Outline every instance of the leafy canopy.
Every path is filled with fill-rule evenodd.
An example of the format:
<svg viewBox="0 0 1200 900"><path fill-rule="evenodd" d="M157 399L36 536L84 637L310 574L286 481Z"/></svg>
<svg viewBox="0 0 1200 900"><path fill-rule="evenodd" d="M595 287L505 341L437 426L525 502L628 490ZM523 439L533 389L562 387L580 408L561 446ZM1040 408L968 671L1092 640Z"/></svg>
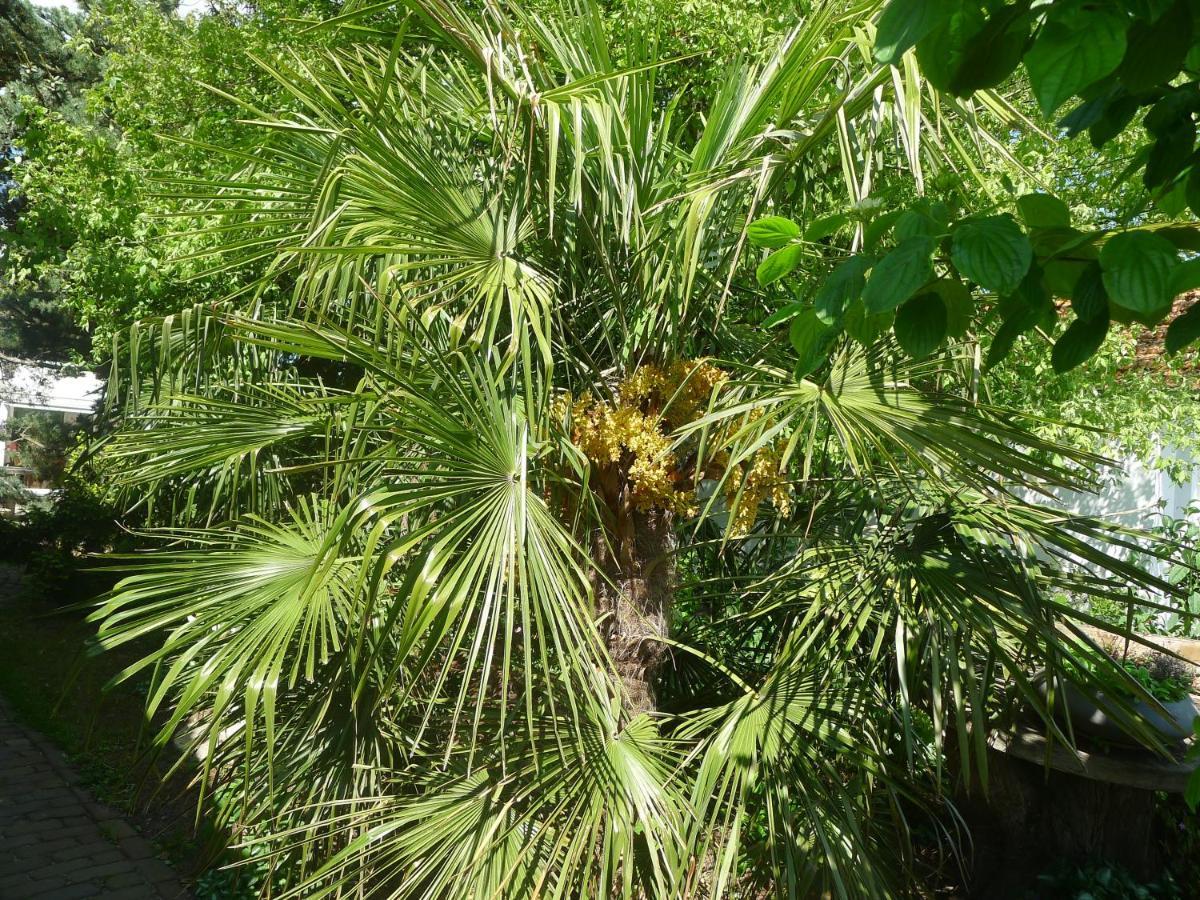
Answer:
<svg viewBox="0 0 1200 900"><path fill-rule="evenodd" d="M1012 209L956 217L941 200L921 200L904 210L879 207L846 219L841 227L860 266L870 270L860 293L867 312L883 315L910 301L895 333L902 347L920 356L938 347L946 335L945 318L974 320L979 331L996 322L987 362L991 367L1005 358L1021 335L1037 329L1053 334L1060 319L1055 299L1070 299L1075 318L1055 341L1053 367L1059 374L1082 364L1102 346L1111 322L1156 325L1170 313L1174 297L1200 286L1200 237L1193 217L1200 215L1200 149L1195 148L1200 98L1200 17L1191 0L1156 4L1058 2L1037 6L1024 2L985 7L972 1L891 0L877 21L874 54L879 61L905 67L914 59L927 79L941 91L963 98L1002 84L1022 65L1041 111L1049 117L1072 98L1081 101L1060 123L1069 135L1085 130L1100 149L1130 127L1141 108L1146 140L1118 180L1139 173L1167 220L1122 221L1110 228L1074 227L1069 207L1048 192L1025 194ZM1176 353L1200 337L1200 313L1171 321L1166 342L1167 352ZM771 282L780 279L799 264L799 233L788 247L771 241ZM842 310L851 309L857 295L843 298ZM868 342L875 334L847 330ZM1170 221L1190 208L1192 218Z"/></svg>

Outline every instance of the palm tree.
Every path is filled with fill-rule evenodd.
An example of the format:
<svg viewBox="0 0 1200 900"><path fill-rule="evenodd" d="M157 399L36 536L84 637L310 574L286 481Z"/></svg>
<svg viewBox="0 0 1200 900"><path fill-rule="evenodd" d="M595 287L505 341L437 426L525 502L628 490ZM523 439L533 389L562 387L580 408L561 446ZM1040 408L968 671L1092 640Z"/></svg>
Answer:
<svg viewBox="0 0 1200 900"><path fill-rule="evenodd" d="M1066 741L1031 675L1041 667L1096 686L1086 615L1067 600L1170 588L1102 546L1134 547L1138 536L1049 510L1030 499L1056 486L1087 487L1105 460L1043 443L1008 415L970 400L971 348L953 345L926 362L903 362L852 306L810 366L763 327L776 296L748 280L747 222L777 204L808 220L849 207L843 232L807 244L804 268L816 279L860 243L874 206L860 202L887 170L975 172L989 138L969 126L978 110L934 100L914 72L877 69L864 49L878 2L818 4L763 64L735 64L709 103L659 94L654 40L614 53L593 5L544 19L514 6L469 14L441 0L424 0L385 38L347 12L363 43L275 74L295 104L286 114L249 108L265 135L256 147L225 149L238 171L217 183L172 182L197 204L216 272L257 264L262 276L217 308L196 308L134 328L109 385L120 427L106 445L106 462L165 546L128 558L130 572L96 612L104 648L157 634L162 644L125 675L148 671L160 743L185 732L204 753L198 780L298 896L477 897L892 896L906 891L916 874L910 834L920 825L956 845L947 767L986 779L985 735L992 721L1027 703ZM988 116L1016 115L988 94Z"/></svg>

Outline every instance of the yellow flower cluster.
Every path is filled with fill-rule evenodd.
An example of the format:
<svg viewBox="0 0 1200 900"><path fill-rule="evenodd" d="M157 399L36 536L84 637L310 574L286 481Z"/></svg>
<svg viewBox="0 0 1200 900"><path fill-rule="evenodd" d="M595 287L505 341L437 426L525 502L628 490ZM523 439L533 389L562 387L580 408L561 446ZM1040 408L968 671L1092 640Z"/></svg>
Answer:
<svg viewBox="0 0 1200 900"><path fill-rule="evenodd" d="M726 500L733 513L729 529L734 536L742 536L748 533L757 517L758 510L764 499L769 499L781 515L787 516L791 507L791 493L786 481L782 479L780 454L778 450L763 448L752 457L744 480L740 477L730 477L726 483ZM737 496L741 489L741 497Z"/></svg>
<svg viewBox="0 0 1200 900"><path fill-rule="evenodd" d="M618 388L620 402L631 406L648 407L659 410L670 427L677 428L699 417L716 387L728 378L727 373L705 360L693 361L680 360L665 368L650 363L640 366L622 380Z"/></svg>
<svg viewBox="0 0 1200 900"><path fill-rule="evenodd" d="M668 434L703 415L714 390L728 377L726 372L706 361L682 361L666 366L649 364L638 367L618 384L615 401L608 403L585 394L578 398L567 396L556 402L556 414L563 415L570 409L573 442L594 464L618 466L627 480L630 499L638 509L662 508L686 515L695 513L695 497L690 478L681 471ZM753 524L762 501L768 498L784 515L790 510L790 492L780 473L781 461L778 450L766 447L753 456L743 480L741 470L727 478L728 499L734 512L731 528L737 534L745 534ZM740 489L742 495L735 505L734 501Z"/></svg>
<svg viewBox="0 0 1200 900"><path fill-rule="evenodd" d="M588 395L584 395L572 404L573 441L588 458L598 464L626 465L631 499L636 507L643 510L659 507L686 514L692 510L689 494L676 488L677 460L662 426L662 417L656 412L645 412L620 400L614 406L594 400Z"/></svg>
<svg viewBox="0 0 1200 900"><path fill-rule="evenodd" d="M587 457L598 464L624 466L632 503L639 509L663 508L687 515L694 512L694 495L678 467L678 460L671 448L670 431L696 419L714 390L727 376L721 369L705 361L679 361L668 366L649 364L638 367L619 383L614 403L599 401L586 394L571 402L572 439Z"/></svg>

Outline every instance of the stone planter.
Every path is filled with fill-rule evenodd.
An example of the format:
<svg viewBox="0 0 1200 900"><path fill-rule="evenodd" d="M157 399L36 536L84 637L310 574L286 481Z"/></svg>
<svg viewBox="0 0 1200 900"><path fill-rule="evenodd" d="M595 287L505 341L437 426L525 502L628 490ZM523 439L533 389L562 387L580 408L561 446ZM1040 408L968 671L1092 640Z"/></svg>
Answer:
<svg viewBox="0 0 1200 900"><path fill-rule="evenodd" d="M1071 684L1060 682L1056 700L1065 710L1076 733L1085 735L1118 745L1139 746L1102 707ZM1155 705L1140 699L1127 699L1133 712L1167 744L1178 744L1193 734L1193 721L1199 714L1192 695L1179 700ZM1041 691L1044 697L1047 689L1043 681Z"/></svg>

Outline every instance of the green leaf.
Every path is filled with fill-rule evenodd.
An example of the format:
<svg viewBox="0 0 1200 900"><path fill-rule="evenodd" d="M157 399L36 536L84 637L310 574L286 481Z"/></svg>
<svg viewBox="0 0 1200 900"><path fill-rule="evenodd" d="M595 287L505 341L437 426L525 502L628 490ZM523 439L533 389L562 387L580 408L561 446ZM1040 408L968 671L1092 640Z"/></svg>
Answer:
<svg viewBox="0 0 1200 900"><path fill-rule="evenodd" d="M1070 228L1070 209L1064 202L1049 194L1035 193L1022 196L1017 201L1018 211L1027 228Z"/></svg>
<svg viewBox="0 0 1200 900"><path fill-rule="evenodd" d="M1125 7L1132 13L1135 18L1155 21L1170 8L1173 0L1126 0Z"/></svg>
<svg viewBox="0 0 1200 900"><path fill-rule="evenodd" d="M1165 349L1168 354L1175 354L1200 338L1200 303L1194 303L1189 309L1173 321L1168 327L1165 339Z"/></svg>
<svg viewBox="0 0 1200 900"><path fill-rule="evenodd" d="M1056 4L1051 9L1046 22L1024 58L1034 93L1044 114L1050 116L1067 100L1092 83L1114 71L1121 62L1126 48L1125 19L1116 13L1086 8L1081 4L1062 6Z"/></svg>
<svg viewBox="0 0 1200 900"><path fill-rule="evenodd" d="M778 216L768 216L756 220L747 227L747 237L753 246L776 249L786 245L800 236L800 228L796 223L784 217Z"/></svg>
<svg viewBox="0 0 1200 900"><path fill-rule="evenodd" d="M911 357L920 358L926 356L939 346L947 335L947 310L940 296L933 292L927 292L913 298L901 306L896 315L893 329L899 344Z"/></svg>
<svg viewBox="0 0 1200 900"><path fill-rule="evenodd" d="M1200 768L1196 768L1189 777L1184 794L1184 798L1191 812L1195 813L1200 805ZM1200 717L1196 720L1200 722Z"/></svg>
<svg viewBox="0 0 1200 900"><path fill-rule="evenodd" d="M1143 183L1150 190L1173 182L1188 164L1193 152L1196 136L1195 127L1189 117L1176 122L1172 127L1157 133L1146 160L1146 164L1143 176Z"/></svg>
<svg viewBox="0 0 1200 900"><path fill-rule="evenodd" d="M789 339L797 355L796 373L800 378L817 368L827 355L830 345L841 329L834 327L830 327L821 322L813 308L802 312L793 319L789 331Z"/></svg>
<svg viewBox="0 0 1200 900"><path fill-rule="evenodd" d="M932 288L941 298L946 310L947 318L947 333L950 337L959 338L964 337L970 326L975 308L974 300L967 286L957 279L942 279L934 283Z"/></svg>
<svg viewBox="0 0 1200 900"><path fill-rule="evenodd" d="M1054 297L1071 297L1080 277L1086 266L1086 262L1075 260L1050 259L1046 261L1043 267L1045 284Z"/></svg>
<svg viewBox="0 0 1200 900"><path fill-rule="evenodd" d="M1196 253L1200 253L1200 222L1192 225L1183 225L1169 226L1156 229L1154 233L1174 245L1177 249Z"/></svg>
<svg viewBox="0 0 1200 900"><path fill-rule="evenodd" d="M1168 219L1177 219L1183 216L1187 210L1186 179L1180 179L1171 187L1164 191L1157 192L1153 199L1158 210Z"/></svg>
<svg viewBox="0 0 1200 900"><path fill-rule="evenodd" d="M1053 369L1060 374L1075 368L1093 355L1103 343L1109 327L1109 318L1105 315L1090 320L1076 319L1056 342L1053 348L1051 357Z"/></svg>
<svg viewBox="0 0 1200 900"><path fill-rule="evenodd" d="M1119 95L1103 105L1103 113L1088 127L1089 137L1094 147L1100 148L1127 128L1141 107L1137 97Z"/></svg>
<svg viewBox="0 0 1200 900"><path fill-rule="evenodd" d="M868 313L876 314L892 310L911 297L930 280L932 273L932 254L934 247L934 239L925 235L915 235L904 240L875 265L863 292L864 307Z"/></svg>
<svg viewBox="0 0 1200 900"><path fill-rule="evenodd" d="M792 244L775 251L760 263L756 272L757 281L762 286L768 285L792 272L798 265L804 253L804 245Z"/></svg>
<svg viewBox="0 0 1200 900"><path fill-rule="evenodd" d="M942 0L891 0L878 20L876 31L875 58L879 62L893 65L897 64L905 52L941 23L954 9L953 5Z"/></svg>
<svg viewBox="0 0 1200 900"><path fill-rule="evenodd" d="M952 237L951 258L957 269L985 289L1001 295L1015 290L1028 271L1033 258L1032 247L1027 237L1010 215L999 215L990 217L965 220L955 228Z"/></svg>
<svg viewBox="0 0 1200 900"><path fill-rule="evenodd" d="M763 322L761 327L769 329L790 319L808 306L808 304L802 301L797 301L786 305L772 314Z"/></svg>
<svg viewBox="0 0 1200 900"><path fill-rule="evenodd" d="M1101 235L1096 232L1084 232L1077 229L1069 228L1044 228L1034 229L1029 236L1036 258L1077 260L1098 258L1096 242Z"/></svg>
<svg viewBox="0 0 1200 900"><path fill-rule="evenodd" d="M1200 217L1200 163L1194 163L1191 172L1187 181L1186 194L1188 205L1193 215Z"/></svg>
<svg viewBox="0 0 1200 900"><path fill-rule="evenodd" d="M1033 263L1017 289L1008 296L1007 300L1019 303L1036 312L1041 323L1051 328L1057 323L1057 312L1045 283L1043 271L1038 264Z"/></svg>
<svg viewBox="0 0 1200 900"><path fill-rule="evenodd" d="M929 215L918 210L910 209L903 212L894 224L893 233L896 239L901 241L906 238L918 235L924 235L935 237L944 232L944 228Z"/></svg>
<svg viewBox="0 0 1200 900"><path fill-rule="evenodd" d="M842 325L847 334L865 346L872 344L892 327L895 315L894 311L890 310L882 313L873 314L867 312L863 301L860 297L846 307L843 317Z"/></svg>
<svg viewBox="0 0 1200 900"><path fill-rule="evenodd" d="M1136 312L1149 313L1169 306L1173 298L1171 291L1171 273L1178 263L1177 253L1174 247L1162 237L1144 231L1131 231L1117 234L1104 243L1100 251L1100 264L1103 271L1103 281L1110 297L1114 302Z"/></svg>
<svg viewBox="0 0 1200 900"><path fill-rule="evenodd" d="M847 305L861 296L865 283L865 274L874 261L870 256L857 255L845 261L836 268L823 283L814 300L814 306L820 320L826 324L831 324L840 319Z"/></svg>
<svg viewBox="0 0 1200 900"><path fill-rule="evenodd" d="M879 216L870 222L864 230L863 246L869 250L874 249L884 236L888 234L902 214L903 210L893 210Z"/></svg>
<svg viewBox="0 0 1200 900"><path fill-rule="evenodd" d="M938 89L964 98L979 90L996 86L1005 80L1018 66L1027 46L1033 17L1029 12L1028 0L1002 6L989 18L979 4L970 1L953 6L952 13L918 43L916 50L922 74Z"/></svg>
<svg viewBox="0 0 1200 900"><path fill-rule="evenodd" d="M973 35L964 46L963 57L968 63L959 66L949 86L949 91L956 96L968 96L976 91L998 86L1013 73L1021 61L1029 42L1032 18L1026 1L1004 6L991 16L983 28Z"/></svg>
<svg viewBox="0 0 1200 900"><path fill-rule="evenodd" d="M975 63L967 55L967 47L972 38L985 27L986 21L983 11L972 1L955 5L952 12L915 45L921 73L939 90L949 92L961 69L970 69Z"/></svg>
<svg viewBox="0 0 1200 900"><path fill-rule="evenodd" d="M1130 28L1127 37L1127 49L1117 72L1126 88L1132 92L1148 90L1171 81L1179 72L1192 45L1193 35L1192 15L1186 0L1179 0L1157 20L1137 19Z"/></svg>
<svg viewBox="0 0 1200 900"><path fill-rule="evenodd" d="M1018 305L1009 313L995 333L988 351L986 366L988 370L1003 361L1011 351L1016 341L1022 334L1036 326L1040 317L1040 312L1032 307Z"/></svg>
<svg viewBox="0 0 1200 900"><path fill-rule="evenodd" d="M1103 282L1102 270L1097 262L1090 262L1079 277L1071 296L1071 305L1078 319L1085 321L1093 321L1100 318L1108 319L1109 315L1108 294Z"/></svg>
<svg viewBox="0 0 1200 900"><path fill-rule="evenodd" d="M1076 106L1059 120L1058 126L1066 130L1066 137L1074 137L1082 131L1089 129L1102 118L1108 109L1110 97L1106 95L1084 101Z"/></svg>
<svg viewBox="0 0 1200 900"><path fill-rule="evenodd" d="M849 220L845 214L835 213L819 217L811 222L804 230L804 239L811 242L815 242L834 235L844 227Z"/></svg>
<svg viewBox="0 0 1200 900"><path fill-rule="evenodd" d="M793 318L789 330L789 339L794 350L801 356L805 356L812 350L820 336L826 330L826 326L817 317L814 310L810 307Z"/></svg>
<svg viewBox="0 0 1200 900"><path fill-rule="evenodd" d="M1172 297L1200 287L1200 258L1194 258L1181 263L1174 268L1171 273L1170 290Z"/></svg>

